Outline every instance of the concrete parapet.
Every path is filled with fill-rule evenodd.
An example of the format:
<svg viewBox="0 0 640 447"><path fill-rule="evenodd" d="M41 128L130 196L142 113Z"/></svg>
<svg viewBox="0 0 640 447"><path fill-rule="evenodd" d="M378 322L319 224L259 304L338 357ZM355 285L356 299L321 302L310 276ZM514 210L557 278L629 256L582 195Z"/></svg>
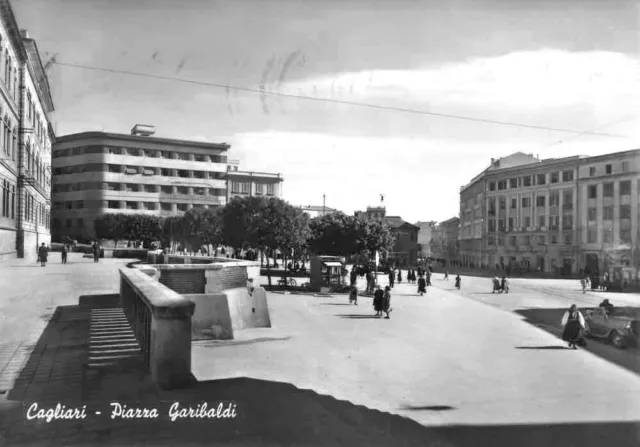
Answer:
<svg viewBox="0 0 640 447"><path fill-rule="evenodd" d="M191 355L192 319L196 304L171 290L140 269L123 267L120 271L120 297L122 305L145 356L153 381L164 390L187 386L191 381Z"/></svg>
<svg viewBox="0 0 640 447"><path fill-rule="evenodd" d="M259 287L255 288L251 294L246 287L227 290L220 293L188 294L183 296L195 303L196 308L193 318L193 333L196 338L222 340L233 339L236 331L253 328L267 328L271 326L265 288Z"/></svg>

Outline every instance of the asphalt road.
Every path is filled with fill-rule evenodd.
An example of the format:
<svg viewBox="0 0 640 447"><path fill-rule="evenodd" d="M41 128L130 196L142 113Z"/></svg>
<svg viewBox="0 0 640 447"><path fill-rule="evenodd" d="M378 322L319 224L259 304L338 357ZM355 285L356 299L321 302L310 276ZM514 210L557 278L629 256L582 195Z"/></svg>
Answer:
<svg viewBox="0 0 640 447"><path fill-rule="evenodd" d="M510 292L506 294L491 293L492 285L490 279L475 277L463 277L461 290L455 292L472 299L505 310L517 313L530 323L560 338L562 331L561 320L564 313L573 303L580 309L597 307L603 299L607 298L617 307L628 306L640 310L640 294L622 294L594 291L583 293L578 282L569 280L519 279L510 280ZM640 374L640 351L634 348L628 349L619 349L610 345L606 340L590 339L584 349L615 364ZM454 288L452 280L444 281L441 274L436 274L432 283L434 287L445 290Z"/></svg>

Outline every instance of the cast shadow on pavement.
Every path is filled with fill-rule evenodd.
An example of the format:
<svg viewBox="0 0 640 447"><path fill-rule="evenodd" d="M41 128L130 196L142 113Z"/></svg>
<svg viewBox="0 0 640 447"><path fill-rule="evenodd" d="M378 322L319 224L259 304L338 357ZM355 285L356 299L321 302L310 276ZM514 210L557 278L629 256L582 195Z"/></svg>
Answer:
<svg viewBox="0 0 640 447"><path fill-rule="evenodd" d="M606 340L588 339L587 340L587 346L578 348L581 350L586 350L606 360L622 367L637 374L640 374L640 350L635 348L623 349L619 349L611 345ZM516 310L515 312L524 317L524 321L545 331L555 336L559 339L559 343L564 343L561 339L562 330L561 321L563 315L567 308L533 308ZM640 312L640 308L623 308L621 307L617 309L621 311L624 309L630 313ZM555 349L552 347L546 347L545 349ZM521 349L528 349L524 347Z"/></svg>
<svg viewBox="0 0 640 447"><path fill-rule="evenodd" d="M345 319L379 319L382 318L374 315L354 314L349 314L347 315L335 315L338 317Z"/></svg>
<svg viewBox="0 0 640 447"><path fill-rule="evenodd" d="M346 303L320 303L320 305L325 306L351 306L354 304Z"/></svg>
<svg viewBox="0 0 640 447"><path fill-rule="evenodd" d="M163 391L156 389L137 354L102 367L89 366L97 361L95 346L89 343L92 327L107 325L106 319L118 326L117 294L94 297L81 297L79 306L61 306L56 309L8 397L8 402L0 402L0 444L73 446L102 445L123 446L142 445L299 446L337 445L470 447L479 445L536 447L544 445L578 445L582 447L609 445L633 445L640 437L640 423L609 423L538 425L425 427L411 419L370 409L285 383L241 377L199 382L183 390ZM219 402L235 402L238 417L234 419L209 420L203 419L169 421L168 408L176 402L183 407L195 407L204 402L215 408ZM44 422L27 421L23 413L35 401L42 409L59 403L69 407L86 405L88 417L81 421L75 420ZM158 410L158 419L110 419L110 402ZM406 406L403 411L455 411L449 405ZM101 409L103 416L95 415L95 409Z"/></svg>
<svg viewBox="0 0 640 447"><path fill-rule="evenodd" d="M517 346L516 349L527 350L559 350L572 349L567 346Z"/></svg>

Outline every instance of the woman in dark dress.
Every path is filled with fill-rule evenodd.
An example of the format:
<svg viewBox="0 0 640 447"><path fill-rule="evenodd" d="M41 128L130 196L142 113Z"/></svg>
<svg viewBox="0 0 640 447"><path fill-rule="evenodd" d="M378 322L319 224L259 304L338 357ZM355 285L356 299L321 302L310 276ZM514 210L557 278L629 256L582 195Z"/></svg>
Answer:
<svg viewBox="0 0 640 447"><path fill-rule="evenodd" d="M418 292L420 296L423 296L424 293L426 293L426 281L425 279L421 274L418 280Z"/></svg>
<svg viewBox="0 0 640 447"><path fill-rule="evenodd" d="M401 271L399 268L397 278L397 282L400 283L402 282L402 276Z"/></svg>
<svg viewBox="0 0 640 447"><path fill-rule="evenodd" d="M38 256L42 267L45 267L47 261L48 253L47 246L46 248L45 243L42 243L38 250Z"/></svg>
<svg viewBox="0 0 640 447"><path fill-rule="evenodd" d="M581 335L581 331L586 328L583 315L577 310L577 306L573 304L568 311L565 312L562 319L562 324L564 327L562 339L567 342L570 348L577 349L577 344L584 344Z"/></svg>
<svg viewBox="0 0 640 447"><path fill-rule="evenodd" d="M389 288L387 285L384 292L382 304L383 304L382 309L386 314L385 320L386 319L390 319L389 313L392 311L391 304L390 286Z"/></svg>
<svg viewBox="0 0 640 447"><path fill-rule="evenodd" d="M378 285L376 290L375 290L373 302L374 310L376 311L376 315L374 316L378 317L382 316L383 306L384 293L383 292L379 285Z"/></svg>

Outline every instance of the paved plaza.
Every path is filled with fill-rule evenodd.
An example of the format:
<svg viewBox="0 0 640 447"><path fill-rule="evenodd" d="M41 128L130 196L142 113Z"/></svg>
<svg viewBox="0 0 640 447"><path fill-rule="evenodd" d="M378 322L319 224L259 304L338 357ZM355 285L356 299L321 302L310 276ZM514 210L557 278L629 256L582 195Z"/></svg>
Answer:
<svg viewBox="0 0 640 447"><path fill-rule="evenodd" d="M73 252L67 265L60 265L55 253L46 268L19 260L0 264L0 425L6 445L301 445L432 445L445 446L498 445L631 445L640 438L640 380L627 363L638 362L637 351L623 351L624 361L611 357L614 348L592 342L588 350L567 350L552 328L559 325L558 312L574 303L581 307L597 306L605 294L580 292L577 282L546 280L512 280L512 294L493 295L487 278L463 278L463 289L458 291L436 274L426 296L416 296L417 285L397 284L393 290L391 320L375 318L370 298L361 297L358 306L349 305L345 294L329 297L270 293L268 297L273 329L248 330L231 342L195 342L193 348L193 372L198 383L188 390L165 392L156 389L133 352L129 362L102 368L92 367L91 329L110 319L118 326L122 316L117 308L118 272L127 261L106 259L97 264ZM79 423L25 424L21 402L80 402L91 405L112 401L153 403L174 401L191 402L206 400L237 400L242 416L234 422L186 423L113 421L97 418ZM639 295L606 294L616 305L635 305ZM534 321L525 312L552 312L547 325Z"/></svg>

